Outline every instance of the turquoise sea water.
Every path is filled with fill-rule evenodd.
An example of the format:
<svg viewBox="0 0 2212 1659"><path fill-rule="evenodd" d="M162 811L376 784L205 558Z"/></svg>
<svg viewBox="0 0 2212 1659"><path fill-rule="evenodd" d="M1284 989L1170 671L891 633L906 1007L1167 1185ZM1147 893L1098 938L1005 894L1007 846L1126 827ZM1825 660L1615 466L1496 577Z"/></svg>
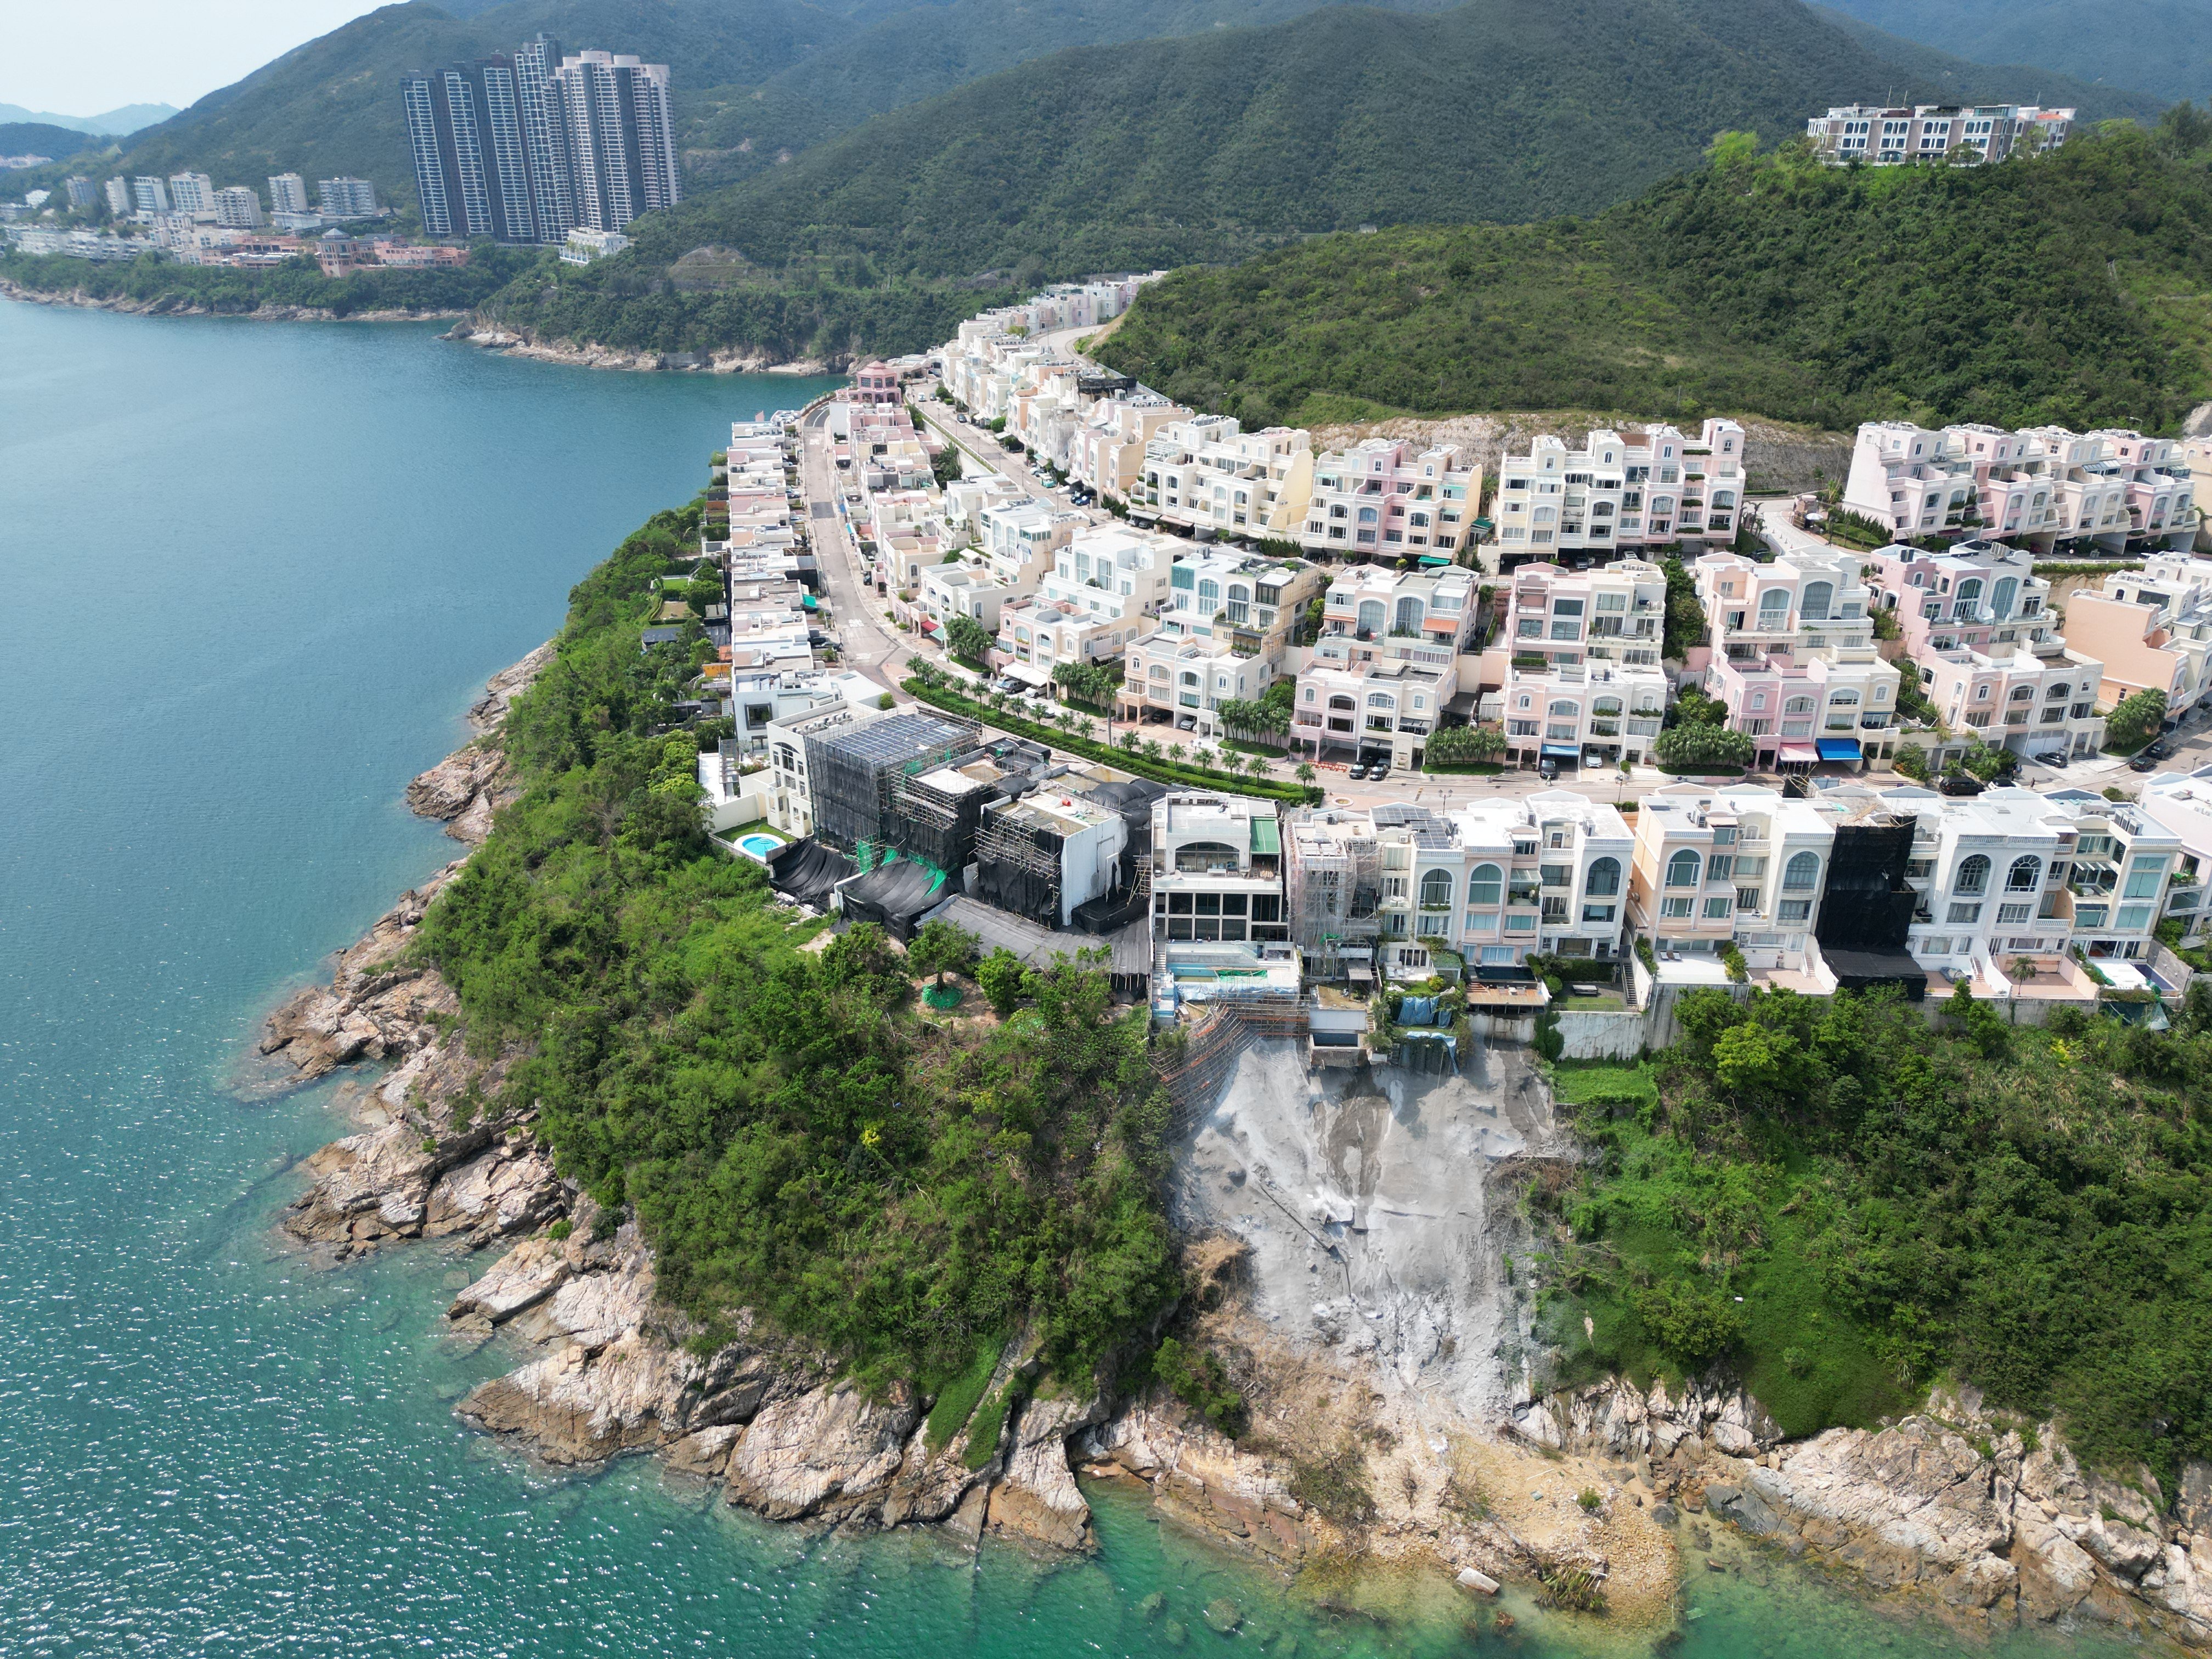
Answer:
<svg viewBox="0 0 2212 1659"><path fill-rule="evenodd" d="M1224 1595L1248 1613L1247 1651L1430 1655L1470 1650L1457 1593L1424 1579L1370 1582L1331 1610L1237 1559L1160 1527L1136 1498L1099 1492L1101 1555L1055 1567L993 1546L975 1555L930 1536L829 1541L735 1515L643 1460L568 1478L537 1470L455 1424L450 1402L514 1356L461 1352L440 1334L455 1265L430 1246L316 1273L271 1231L301 1156L344 1128L329 1087L267 1100L233 1087L260 1013L455 849L400 804L404 780L453 747L481 681L553 631L569 584L650 510L689 496L731 420L811 395L820 383L611 374L511 362L436 343L433 329L133 319L0 303L0 1654L887 1656L1150 1654L1219 1644L1198 1613ZM1685 1656L1921 1655L1957 1644L1753 1559L1690 1582ZM1471 1650L1577 1655L1626 1650L1598 1623L1547 1618L1515 1599L1519 1628ZM2081 1643L2038 1638L2026 1651L2081 1652Z"/></svg>

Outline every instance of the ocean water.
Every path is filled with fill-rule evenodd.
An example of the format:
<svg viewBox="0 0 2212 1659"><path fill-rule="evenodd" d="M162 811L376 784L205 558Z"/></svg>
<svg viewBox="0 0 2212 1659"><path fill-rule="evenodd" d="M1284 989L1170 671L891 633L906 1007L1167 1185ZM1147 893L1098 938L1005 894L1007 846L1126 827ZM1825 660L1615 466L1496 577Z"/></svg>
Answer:
<svg viewBox="0 0 2212 1659"><path fill-rule="evenodd" d="M461 1267L433 1246L319 1273L273 1231L302 1155L345 1128L336 1084L274 1097L240 1085L258 1016L455 849L401 805L404 781L454 746L480 683L553 631L570 584L650 510L688 497L730 420L810 396L822 383L614 374L507 361L436 342L432 328L127 318L0 303L0 1656L182 1654L933 1656L1147 1655L1220 1644L1199 1614L1217 1596L1237 1601L1257 1650L1326 1655L1639 1652L1650 1644L1595 1620L1545 1615L1511 1595L1512 1633L1467 1629L1492 1614L1421 1576L1289 1589L1249 1563L1164 1527L1129 1493L1097 1492L1102 1553L1073 1565L925 1536L830 1540L753 1521L641 1459L590 1476L548 1474L460 1426L452 1401L514 1356L454 1346L441 1316ZM1680 1655L1914 1655L1954 1650L1959 1641L1747 1553L1687 1583ZM2036 1654L2087 1652L2084 1638L2036 1637L2003 1644Z"/></svg>

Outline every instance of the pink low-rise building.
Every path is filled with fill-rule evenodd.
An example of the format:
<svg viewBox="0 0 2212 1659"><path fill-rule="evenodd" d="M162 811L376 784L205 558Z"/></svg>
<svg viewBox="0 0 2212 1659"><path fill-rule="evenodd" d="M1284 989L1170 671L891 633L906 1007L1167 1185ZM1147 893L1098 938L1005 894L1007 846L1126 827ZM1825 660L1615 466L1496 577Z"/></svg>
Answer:
<svg viewBox="0 0 2212 1659"><path fill-rule="evenodd" d="M2063 759L2096 754L2104 738L2104 721L2095 712L2097 692L2103 672L2101 664L2052 640L2039 651L1999 647L1989 653L1968 649L1950 650L1918 660L1923 693L1948 726L1978 736L1987 743L2026 755Z"/></svg>
<svg viewBox="0 0 2212 1659"><path fill-rule="evenodd" d="M879 359L862 366L854 372L851 384L841 389L837 395L841 401L854 404L892 406L902 402L898 373Z"/></svg>
<svg viewBox="0 0 2212 1659"><path fill-rule="evenodd" d="M1969 542L1938 554L1897 544L1866 556L1865 569L1880 607L1895 617L1900 629L1905 655L1922 660L1937 653L1960 649L1984 651L2040 641L2052 629L2048 611L2049 581L2033 576L2032 557L2021 550L1991 542Z"/></svg>
<svg viewBox="0 0 2212 1659"><path fill-rule="evenodd" d="M1753 738L1757 765L1763 769L1893 758L1899 670L1881 658L1875 647L1869 605L1873 593L1863 580L1859 555L1840 551L1796 553L1765 564L1733 554L1707 554L1691 568L1711 629L1704 690L1726 706L1725 724Z"/></svg>

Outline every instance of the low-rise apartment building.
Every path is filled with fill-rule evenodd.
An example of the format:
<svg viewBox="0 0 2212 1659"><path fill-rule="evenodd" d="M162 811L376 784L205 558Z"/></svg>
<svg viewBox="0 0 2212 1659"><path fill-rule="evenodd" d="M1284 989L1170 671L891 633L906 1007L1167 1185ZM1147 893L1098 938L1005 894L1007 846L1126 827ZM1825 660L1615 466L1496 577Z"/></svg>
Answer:
<svg viewBox="0 0 2212 1659"><path fill-rule="evenodd" d="M1177 791L1152 803L1151 834L1151 920L1155 1009L1172 1008L1179 1000L1230 990L1297 994L1302 982L1299 958L1284 912L1280 827L1274 803L1237 795Z"/></svg>
<svg viewBox="0 0 2212 1659"><path fill-rule="evenodd" d="M1206 738L1226 734L1219 710L1226 702L1256 702L1282 672L1288 645L1300 614L1322 588L1320 568L1302 560L1267 558L1221 549L1202 550L1178 560L1169 572L1169 594L1156 632L1128 649L1119 711L1122 720L1164 721Z"/></svg>
<svg viewBox="0 0 2212 1659"><path fill-rule="evenodd" d="M1460 955L1469 968L1519 965L1532 951L1610 959L1618 952L1632 833L1618 810L1567 791L1546 791L1522 799L1491 798L1450 814L1409 804L1362 809L1329 808L1303 813L1288 825L1287 897L1292 934L1314 978L1423 980L1436 971L1438 947Z"/></svg>
<svg viewBox="0 0 2212 1659"><path fill-rule="evenodd" d="M1468 545L1482 497L1482 471L1461 445L1445 443L1419 449L1410 441L1373 438L1348 450L1325 453L1315 462L1313 488L1298 539L1304 549L1317 554L1360 557L1412 552L1454 561Z"/></svg>
<svg viewBox="0 0 2212 1659"><path fill-rule="evenodd" d="M2105 721L2095 711L2102 665L2052 639L2032 651L2016 646L1994 647L1988 653L1966 649L1936 653L1917 661L1924 696L1934 704L1946 725L2016 753L2057 762L2097 754L2105 739Z"/></svg>
<svg viewBox="0 0 2212 1659"><path fill-rule="evenodd" d="M2014 154L2034 154L2064 141L2076 116L2075 109L2011 104L1890 106L1867 105L1833 106L1807 122L1807 134L1819 159L1830 165L1894 165L1910 161L1947 161L1958 166L2001 161Z"/></svg>
<svg viewBox="0 0 2212 1659"><path fill-rule="evenodd" d="M1896 544L1864 556L1862 566L1882 609L1893 613L1899 626L1905 655L1917 659L1954 649L1984 651L2021 643L2033 648L2052 629L2048 598L2050 583L2034 575L2029 554L1997 542L1963 542L1940 554Z"/></svg>
<svg viewBox="0 0 2212 1659"><path fill-rule="evenodd" d="M1146 446L1141 476L1128 499L1132 520L1159 522L1235 537L1294 537L1304 524L1314 476L1310 434L1302 428L1270 428L1248 434L1233 416L1198 416L1164 424Z"/></svg>
<svg viewBox="0 0 2212 1659"><path fill-rule="evenodd" d="M1065 662L1099 663L1116 658L1151 632L1168 595L1170 571L1182 543L1158 532L1099 525L1080 531L1056 551L1054 568L1042 579L1035 594L1005 605L999 620L997 649L1003 664L1034 668L1040 678L1048 678L1052 669Z"/></svg>
<svg viewBox="0 0 2212 1659"><path fill-rule="evenodd" d="M1734 539L1745 485L1743 428L1732 420L1707 419L1694 440L1670 426L1592 430L1579 450L1553 435L1538 436L1526 455L1506 454L1500 459L1494 554L1502 571L1534 558L1579 566L1654 547L1728 545Z"/></svg>
<svg viewBox="0 0 2212 1659"><path fill-rule="evenodd" d="M1820 979L1819 948L1814 936L1835 836L1832 817L1811 801L1790 799L1771 789L1752 786L1714 787L1686 784L1667 786L1644 798L1638 812L1628 902L1628 925L1661 956L1708 955L1733 944L1751 969L1787 970Z"/></svg>
<svg viewBox="0 0 2212 1659"><path fill-rule="evenodd" d="M2062 543L2090 550L2120 550L2133 541L2185 546L2195 531L2194 482L2175 443L2123 429L2077 434L2054 426L2017 431L1972 424L1929 430L1905 421L1864 423L1857 432L1841 506L1905 539L1980 529L2045 553Z"/></svg>
<svg viewBox="0 0 2212 1659"><path fill-rule="evenodd" d="M2212 908L2204 902L2206 873L2212 871L2212 766L2186 773L2162 774L2148 780L2136 803L2136 810L2177 837L2180 849L2168 883L2162 914L2182 922L2187 935L2201 934Z"/></svg>
<svg viewBox="0 0 2212 1659"><path fill-rule="evenodd" d="M1497 702L1507 740L1509 758L1526 766L1547 761L1590 767L1648 761L1662 724L1669 691L1669 677L1657 666L1627 666L1597 661L1574 665L1559 664L1544 670L1515 669Z"/></svg>
<svg viewBox="0 0 2212 1659"><path fill-rule="evenodd" d="M1475 574L1456 568L1402 574L1378 565L1359 564L1339 569L1326 593L1322 625L1310 664L1300 672L1293 706L1292 746L1319 756L1330 750L1349 750L1362 760L1389 758L1395 764L1415 765L1445 712L1459 696L1459 658L1472 640L1479 604Z"/></svg>
<svg viewBox="0 0 2212 1659"><path fill-rule="evenodd" d="M1666 574L1658 564L1638 558L1625 558L1611 563L1574 571L1546 561L1517 566L1502 595L1503 627L1492 652L1499 660L1485 664L1485 682L1504 684L1508 670L1542 670L1592 661L1651 668L1660 663L1666 600Z"/></svg>
<svg viewBox="0 0 2212 1659"><path fill-rule="evenodd" d="M2142 570L2114 572L2106 577L2100 591L2077 590L2064 605L2065 644L2102 665L2098 705L2107 710L2130 695L2154 688L2166 694L2170 718L2202 703L2212 671L2212 559L2182 551L2150 555Z"/></svg>
<svg viewBox="0 0 2212 1659"><path fill-rule="evenodd" d="M1691 569L1711 629L1705 691L1725 705L1727 725L1753 738L1759 769L1893 758L1896 744L1899 668L1881 659L1875 647L1869 609L1871 597L1856 554L1807 550L1761 564L1733 554L1707 553Z"/></svg>
<svg viewBox="0 0 2212 1659"><path fill-rule="evenodd" d="M1098 398L1089 403L1069 436L1065 465L1072 479L1126 502L1140 480L1148 445L1170 423L1190 419L1193 411L1154 392L1139 388Z"/></svg>

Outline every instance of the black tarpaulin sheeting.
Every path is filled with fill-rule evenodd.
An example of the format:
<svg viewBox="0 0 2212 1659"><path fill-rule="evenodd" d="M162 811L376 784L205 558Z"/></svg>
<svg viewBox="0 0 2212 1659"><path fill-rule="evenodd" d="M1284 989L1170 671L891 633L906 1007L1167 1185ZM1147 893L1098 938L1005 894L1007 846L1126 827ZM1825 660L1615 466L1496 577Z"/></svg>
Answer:
<svg viewBox="0 0 2212 1659"><path fill-rule="evenodd" d="M885 863L844 884L840 890L841 913L848 922L875 922L901 942L912 939L926 914L960 891L958 884L928 865L902 859Z"/></svg>
<svg viewBox="0 0 2212 1659"><path fill-rule="evenodd" d="M768 855L767 864L771 884L781 894L817 909L827 909L832 890L837 883L854 874L857 867L853 860L809 836L784 845Z"/></svg>
<svg viewBox="0 0 2212 1659"><path fill-rule="evenodd" d="M1917 1003L1924 1000L1927 985L1926 972L1909 953L1900 951L1872 951L1824 948L1821 956L1844 990L1858 992L1894 984L1901 988L1906 1000Z"/></svg>

